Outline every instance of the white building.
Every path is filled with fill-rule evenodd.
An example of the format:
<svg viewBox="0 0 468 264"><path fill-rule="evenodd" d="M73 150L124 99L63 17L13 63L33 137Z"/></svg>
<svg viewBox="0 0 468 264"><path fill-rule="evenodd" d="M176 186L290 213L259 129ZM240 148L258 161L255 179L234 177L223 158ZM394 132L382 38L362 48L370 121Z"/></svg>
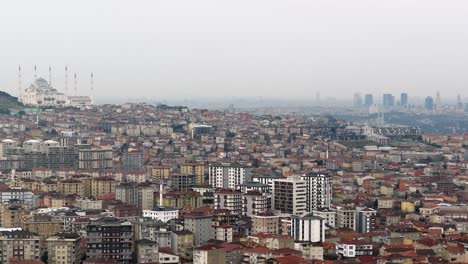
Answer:
<svg viewBox="0 0 468 264"><path fill-rule="evenodd" d="M336 227L339 228L348 228L354 230L356 230L356 222L357 218L356 209L347 207L335 206L337 207L331 209L336 212Z"/></svg>
<svg viewBox="0 0 468 264"><path fill-rule="evenodd" d="M100 148L96 147L89 149L80 149L78 153L78 165L79 169L94 170L112 168L113 164L113 153L111 148L106 148L102 147Z"/></svg>
<svg viewBox="0 0 468 264"><path fill-rule="evenodd" d="M143 210L143 217L147 217L155 220L159 220L165 222L166 222L172 219L178 218L179 212L179 210L175 208L169 207L156 207L151 210Z"/></svg>
<svg viewBox="0 0 468 264"><path fill-rule="evenodd" d="M218 209L227 209L231 211L231 213L236 214L241 214L243 210L242 209L242 194L239 192L228 189L223 189L219 190L214 193L215 203L215 208Z"/></svg>
<svg viewBox="0 0 468 264"><path fill-rule="evenodd" d="M161 249L160 247L159 252L159 262L157 263L164 264L176 264L180 263L180 258L178 255L167 249Z"/></svg>
<svg viewBox="0 0 468 264"><path fill-rule="evenodd" d="M336 253L337 255L342 256L346 258L354 258L358 256L369 255L373 255L373 244L363 241L357 240L354 240L350 241L344 241L336 242L335 247L336 245Z"/></svg>
<svg viewBox="0 0 468 264"><path fill-rule="evenodd" d="M231 164L228 163L226 164L210 165L208 169L209 179L209 184L216 188L223 188L236 189L240 185L249 180L249 176L250 177L248 168L243 166Z"/></svg>
<svg viewBox="0 0 468 264"><path fill-rule="evenodd" d="M9 139L4 139L0 144L0 158L4 157L7 154L8 150L15 149L18 147L18 143L16 141Z"/></svg>
<svg viewBox="0 0 468 264"><path fill-rule="evenodd" d="M336 226L336 211L333 211L327 208L323 208L323 209L314 210L312 211L313 215L323 218L325 222L326 226L333 228L337 227Z"/></svg>
<svg viewBox="0 0 468 264"><path fill-rule="evenodd" d="M318 174L312 174L308 175L302 175L301 178L306 182L307 206L307 211L311 212L320 208L329 208L331 204L332 198L332 178L330 175Z"/></svg>
<svg viewBox="0 0 468 264"><path fill-rule="evenodd" d="M77 206L83 210L97 210L102 209L102 204L103 200L93 200L87 198L81 199L77 200Z"/></svg>
<svg viewBox="0 0 468 264"><path fill-rule="evenodd" d="M306 182L298 176L291 176L284 179L278 179L274 181L273 189L272 208L274 211L278 211L282 213L289 214L299 215L306 212Z"/></svg>
<svg viewBox="0 0 468 264"><path fill-rule="evenodd" d="M373 209L369 208L357 208L356 219L357 224L356 231L360 232L361 233L367 233L371 231L375 228L376 223L376 219L375 218L377 214L377 211Z"/></svg>
<svg viewBox="0 0 468 264"><path fill-rule="evenodd" d="M62 107L69 106L85 106L93 104L91 96L68 96L54 88L43 78L37 78L30 86L20 93L19 101L26 105L33 106L39 106L37 107L46 106Z"/></svg>
<svg viewBox="0 0 468 264"><path fill-rule="evenodd" d="M300 242L325 242L325 221L320 217L315 216L310 213L300 216L295 215L291 216L291 223L290 236L294 238L295 241Z"/></svg>
<svg viewBox="0 0 468 264"><path fill-rule="evenodd" d="M250 217L262 213L267 212L268 208L268 203L269 197L257 191L250 191L242 195L242 204L243 214Z"/></svg>
<svg viewBox="0 0 468 264"><path fill-rule="evenodd" d="M33 193L31 191L19 188L14 187L7 190L4 190L0 191L0 203L7 203L11 201L16 201L14 202L18 203L32 204L33 197Z"/></svg>
<svg viewBox="0 0 468 264"><path fill-rule="evenodd" d="M25 153L38 152L42 152L43 150L43 145L41 141L39 140L31 139L24 142L23 141L23 146Z"/></svg>
<svg viewBox="0 0 468 264"><path fill-rule="evenodd" d="M229 242L229 243L233 241L233 227L228 225L224 225L222 226L218 226L214 227L215 237L216 240L224 241Z"/></svg>
<svg viewBox="0 0 468 264"><path fill-rule="evenodd" d="M280 179L284 179L286 177L281 176L271 175L253 175L252 177L252 181L267 185L269 186L269 193L272 193L273 186L274 184L274 180Z"/></svg>

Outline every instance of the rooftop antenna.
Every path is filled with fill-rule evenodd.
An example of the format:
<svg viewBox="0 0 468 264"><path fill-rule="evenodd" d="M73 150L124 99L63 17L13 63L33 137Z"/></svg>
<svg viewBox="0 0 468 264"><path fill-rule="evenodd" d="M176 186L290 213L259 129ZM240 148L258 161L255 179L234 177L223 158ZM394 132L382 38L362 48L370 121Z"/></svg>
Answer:
<svg viewBox="0 0 468 264"><path fill-rule="evenodd" d="M49 86L52 86L52 79L51 66L49 66Z"/></svg>
<svg viewBox="0 0 468 264"><path fill-rule="evenodd" d="M68 69L66 65L65 70L65 90L67 94L68 91Z"/></svg>
<svg viewBox="0 0 468 264"><path fill-rule="evenodd" d="M77 77L75 72L74 74L74 94L76 97L77 89Z"/></svg>
<svg viewBox="0 0 468 264"><path fill-rule="evenodd" d="M21 78L22 80L21 70L21 66L19 66L18 71L18 92L20 100L21 100L22 90L22 82Z"/></svg>

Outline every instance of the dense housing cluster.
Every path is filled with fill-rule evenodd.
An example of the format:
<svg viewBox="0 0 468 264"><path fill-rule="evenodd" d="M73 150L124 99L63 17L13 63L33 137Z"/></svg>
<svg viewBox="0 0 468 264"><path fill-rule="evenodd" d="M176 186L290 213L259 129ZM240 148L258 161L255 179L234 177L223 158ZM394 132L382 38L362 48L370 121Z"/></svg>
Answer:
<svg viewBox="0 0 468 264"><path fill-rule="evenodd" d="M403 134L324 116L292 115L277 116L140 104L123 104L76 108L65 108L31 111L15 116L0 116L0 169L1 173L0 196L0 263L195 263L200 264L239 263L468 263L468 211L466 186L468 177L468 134L427 134L416 129ZM407 133L413 140L404 140Z"/></svg>

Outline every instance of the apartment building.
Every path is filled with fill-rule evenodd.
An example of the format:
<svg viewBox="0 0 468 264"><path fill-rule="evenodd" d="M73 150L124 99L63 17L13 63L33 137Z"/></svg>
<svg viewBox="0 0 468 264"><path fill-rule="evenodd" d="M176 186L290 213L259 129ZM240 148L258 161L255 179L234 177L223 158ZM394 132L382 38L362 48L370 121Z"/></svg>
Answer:
<svg viewBox="0 0 468 264"><path fill-rule="evenodd" d="M155 191L154 186L148 183L143 183L129 182L127 183L122 183L116 186L116 199L129 204L134 205L143 210L149 210L153 208L154 204L154 193Z"/></svg>
<svg viewBox="0 0 468 264"><path fill-rule="evenodd" d="M376 225L376 221L377 211L373 209L369 208L358 208L357 213L357 232L362 233L367 233L375 229Z"/></svg>
<svg viewBox="0 0 468 264"><path fill-rule="evenodd" d="M280 179L274 180L273 190L272 209L281 213L299 215L306 212L307 201L306 192L306 182L298 176L291 176L284 179Z"/></svg>
<svg viewBox="0 0 468 264"><path fill-rule="evenodd" d="M354 230L356 230L356 222L357 218L356 209L354 208L343 206L337 206L331 209L336 212L336 227L339 228L348 228Z"/></svg>
<svg viewBox="0 0 468 264"><path fill-rule="evenodd" d="M310 174L306 175L302 175L301 177L306 183L306 202L307 206L306 208L309 213L320 208L329 208L333 197L332 194L332 178L330 175L318 174Z"/></svg>
<svg viewBox="0 0 468 264"><path fill-rule="evenodd" d="M212 226L212 218L210 215L198 214L192 214L190 215L186 215L184 221L184 229L185 229L193 233L193 237L194 245L197 246L206 244L207 240L214 239L214 230Z"/></svg>
<svg viewBox="0 0 468 264"><path fill-rule="evenodd" d="M321 217L315 216L310 213L303 215L299 216L295 215L291 216L291 228L290 233L291 237L293 237L295 241L300 242L325 242L325 221Z"/></svg>
<svg viewBox="0 0 468 264"><path fill-rule="evenodd" d="M110 177L99 177L97 178L93 178L91 179L90 190L90 196L95 197L116 192L116 187L118 183L112 178Z"/></svg>
<svg viewBox="0 0 468 264"><path fill-rule="evenodd" d="M254 215L266 212L269 208L269 197L258 191L249 191L249 192L242 194L242 213L247 216L251 217Z"/></svg>
<svg viewBox="0 0 468 264"><path fill-rule="evenodd" d="M208 170L209 184L216 188L223 188L236 189L240 187L237 187L247 181L251 180L250 170L248 167L240 165L227 163L220 164L210 164Z"/></svg>
<svg viewBox="0 0 468 264"><path fill-rule="evenodd" d="M17 230L15 231L8 231L0 232L0 263L10 264L10 259L19 260L39 260L43 253L42 249L42 245L41 238L38 234L32 232L26 231Z"/></svg>
<svg viewBox="0 0 468 264"><path fill-rule="evenodd" d="M89 149L80 149L78 152L78 168L87 170L92 169L99 170L111 168L113 167L112 159L113 157L112 149L104 148L91 148Z"/></svg>
<svg viewBox="0 0 468 264"><path fill-rule="evenodd" d="M159 247L157 242L146 239L144 239L136 241L136 263L140 264L151 263L157 263L159 260Z"/></svg>
<svg viewBox="0 0 468 264"><path fill-rule="evenodd" d="M57 233L57 234L46 239L48 256L48 263L53 264L80 264L82 261L82 256L83 256L81 244L81 235L74 233Z"/></svg>
<svg viewBox="0 0 468 264"><path fill-rule="evenodd" d="M266 233L269 234L279 234L280 224L280 217L279 215L275 215L271 213L259 213L261 214L252 215L252 234Z"/></svg>
<svg viewBox="0 0 468 264"><path fill-rule="evenodd" d="M65 195L73 195L75 194L84 197L85 191L85 187L84 183L78 180L70 179L66 180L60 181L57 184L57 188L59 192Z"/></svg>
<svg viewBox="0 0 468 264"><path fill-rule="evenodd" d="M228 189L220 189L214 193L215 199L215 208L218 209L226 209L233 213L234 214L240 214L243 212L243 208L242 195L240 192Z"/></svg>
<svg viewBox="0 0 468 264"><path fill-rule="evenodd" d="M128 222L122 222L115 218L104 218L92 222L86 226L87 240L87 245L86 258L88 259L93 258L118 259L119 263L126 264L132 263L133 234L132 229L132 224Z"/></svg>
<svg viewBox="0 0 468 264"><path fill-rule="evenodd" d="M205 167L202 163L198 163L193 162L189 163L186 163L182 165L181 164L180 170L181 174L191 175L195 175L196 177L196 184L199 185L204 183L205 171Z"/></svg>

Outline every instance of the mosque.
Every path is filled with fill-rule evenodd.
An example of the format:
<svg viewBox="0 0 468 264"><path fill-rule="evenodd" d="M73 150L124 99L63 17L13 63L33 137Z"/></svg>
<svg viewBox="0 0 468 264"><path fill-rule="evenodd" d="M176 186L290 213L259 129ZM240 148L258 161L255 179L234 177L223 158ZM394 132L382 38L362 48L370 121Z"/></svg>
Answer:
<svg viewBox="0 0 468 264"><path fill-rule="evenodd" d="M35 77L34 83L31 83L29 87L23 90L19 87L19 101L28 106L43 107L53 106L54 107L65 107L69 106L78 107L89 106L93 104L93 100L92 96L87 96L67 95L59 91L52 86L50 79L49 82L45 79L41 77L37 78ZM76 93L76 86L75 91Z"/></svg>

